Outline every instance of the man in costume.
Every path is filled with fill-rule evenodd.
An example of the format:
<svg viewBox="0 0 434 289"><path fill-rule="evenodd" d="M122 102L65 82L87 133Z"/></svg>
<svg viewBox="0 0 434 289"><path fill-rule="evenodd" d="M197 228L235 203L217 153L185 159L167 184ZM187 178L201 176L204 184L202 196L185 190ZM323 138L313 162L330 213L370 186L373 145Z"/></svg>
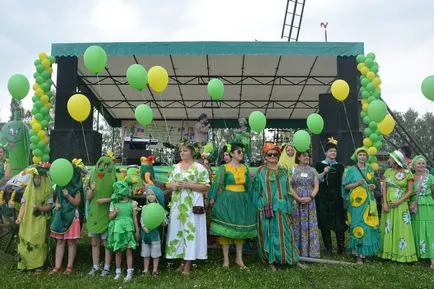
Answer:
<svg viewBox="0 0 434 289"><path fill-rule="evenodd" d="M18 253L19 257L18 264L18 269L23 270L36 270L39 272L43 266L47 257L47 225L53 200L53 193L50 181L47 174L50 164L45 163L38 166L29 168L30 177L30 181L27 186L21 201L21 207L17 218L16 223L20 225L19 232L19 236Z"/></svg>
<svg viewBox="0 0 434 289"><path fill-rule="evenodd" d="M101 240L105 250L105 262L103 270L101 272L101 276L104 277L109 274L111 258L111 252L106 248L107 232L109 221L109 205L111 200L111 196L113 192L113 185L116 180L116 170L114 162L110 156L102 156L97 162L90 178L90 187L87 193L87 199L89 202L89 206L86 226L88 231L89 237L91 238L93 266L89 274L91 276L95 276L100 270L99 266L100 252L100 246Z"/></svg>
<svg viewBox="0 0 434 289"><path fill-rule="evenodd" d="M207 143L208 139L208 132L210 128L210 124L208 123L208 119L206 114L202 113L199 117L199 121L194 125L194 142L196 142L200 144L200 145L204 145Z"/></svg>
<svg viewBox="0 0 434 289"><path fill-rule="evenodd" d="M344 170L344 166L336 161L337 151L337 141L330 137L326 146L325 147L325 160L317 163L315 167L319 174L320 186L316 199L318 223L322 236L324 244L328 254L332 253L331 229L335 232L337 241L337 249L339 254L344 253L345 247L345 232L346 228L345 217L345 213L342 195L341 193L342 181Z"/></svg>

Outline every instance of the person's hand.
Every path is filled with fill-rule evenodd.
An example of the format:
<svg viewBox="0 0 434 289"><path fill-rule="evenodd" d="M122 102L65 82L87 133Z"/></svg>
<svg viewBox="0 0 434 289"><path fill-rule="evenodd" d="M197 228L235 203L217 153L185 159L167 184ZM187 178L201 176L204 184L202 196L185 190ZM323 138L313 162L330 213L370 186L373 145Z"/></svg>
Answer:
<svg viewBox="0 0 434 289"><path fill-rule="evenodd" d="M308 197L301 197L300 199L300 203L303 204L308 204L309 203L311 199Z"/></svg>
<svg viewBox="0 0 434 289"><path fill-rule="evenodd" d="M394 208L398 207L401 203L398 201L393 201L395 202L391 202L390 207Z"/></svg>
<svg viewBox="0 0 434 289"><path fill-rule="evenodd" d="M169 190L174 191L178 190L178 184L176 183L170 183L166 184L166 186Z"/></svg>
<svg viewBox="0 0 434 289"><path fill-rule="evenodd" d="M96 201L97 204L102 205L105 203L105 200L102 198L98 199Z"/></svg>
<svg viewBox="0 0 434 289"><path fill-rule="evenodd" d="M62 190L63 196L67 197L67 195L69 195L68 191L65 189Z"/></svg>
<svg viewBox="0 0 434 289"><path fill-rule="evenodd" d="M60 210L61 206L60 203L55 203L55 208L56 210Z"/></svg>
<svg viewBox="0 0 434 289"><path fill-rule="evenodd" d="M383 203L383 207L382 205L383 209L383 211L387 213L388 213L390 209L388 204L387 203Z"/></svg>
<svg viewBox="0 0 434 289"><path fill-rule="evenodd" d="M18 217L15 222L17 225L20 225L21 221L20 217L19 219Z"/></svg>
<svg viewBox="0 0 434 289"><path fill-rule="evenodd" d="M370 184L369 187L370 190L375 190L376 189L376 185L374 184Z"/></svg>
<svg viewBox="0 0 434 289"><path fill-rule="evenodd" d="M324 175L328 173L330 171L330 167L328 166L324 168L323 173Z"/></svg>
<svg viewBox="0 0 434 289"><path fill-rule="evenodd" d="M360 182L357 183L358 187L360 185L362 185L366 182L364 181L366 180L362 179L358 181Z"/></svg>

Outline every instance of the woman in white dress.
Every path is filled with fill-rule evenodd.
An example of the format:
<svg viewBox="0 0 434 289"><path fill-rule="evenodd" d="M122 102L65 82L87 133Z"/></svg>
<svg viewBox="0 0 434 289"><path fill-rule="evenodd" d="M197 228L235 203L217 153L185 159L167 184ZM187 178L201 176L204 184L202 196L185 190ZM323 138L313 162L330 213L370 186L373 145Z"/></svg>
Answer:
<svg viewBox="0 0 434 289"><path fill-rule="evenodd" d="M180 149L181 162L175 165L173 170L169 176L169 180L166 186L172 193L170 205L170 221L168 230L166 256L167 259L183 259L181 270L183 274L190 274L191 261L198 259L203 260L207 259L207 244L206 217L204 205L204 201L207 197L209 186L209 175L207 169L194 160L197 149L191 145L183 145Z"/></svg>

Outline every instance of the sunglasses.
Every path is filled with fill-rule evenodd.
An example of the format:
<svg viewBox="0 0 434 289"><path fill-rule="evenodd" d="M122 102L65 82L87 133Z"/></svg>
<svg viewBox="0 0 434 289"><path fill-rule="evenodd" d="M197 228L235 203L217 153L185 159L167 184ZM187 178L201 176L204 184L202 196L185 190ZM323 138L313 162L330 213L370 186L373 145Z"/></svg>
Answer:
<svg viewBox="0 0 434 289"><path fill-rule="evenodd" d="M267 156L270 157L278 157L279 154L277 152L275 153L267 153Z"/></svg>

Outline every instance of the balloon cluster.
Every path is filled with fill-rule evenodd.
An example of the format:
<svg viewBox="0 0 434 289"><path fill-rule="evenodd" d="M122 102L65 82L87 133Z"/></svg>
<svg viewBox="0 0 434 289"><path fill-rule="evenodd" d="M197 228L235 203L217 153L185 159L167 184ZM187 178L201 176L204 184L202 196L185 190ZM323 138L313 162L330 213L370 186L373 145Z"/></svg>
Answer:
<svg viewBox="0 0 434 289"><path fill-rule="evenodd" d="M358 70L361 74L360 79L360 94L362 97L362 109L360 116L364 124L367 126L364 131L363 147L366 147L369 155L368 162L374 170L378 170L379 167L377 161L376 155L383 145L384 137L390 134L393 130L395 126L395 122L391 116L387 113L387 106L381 99L381 80L378 74L378 64L375 60L375 54L371 52L366 55L359 55L356 57Z"/></svg>
<svg viewBox="0 0 434 289"><path fill-rule="evenodd" d="M49 113L52 106L51 99L53 95L51 91L51 87L53 83L51 79L51 75L53 71L52 66L55 62L55 56L48 56L43 51L34 62L37 71L34 74L35 84L33 85L34 95L32 98L33 104L32 111L32 118L30 121L31 128L30 133L30 138L31 142L30 146L33 156L32 160L35 165L41 162L47 162L51 159L49 155L50 151L48 135L48 127L51 120L51 117Z"/></svg>

